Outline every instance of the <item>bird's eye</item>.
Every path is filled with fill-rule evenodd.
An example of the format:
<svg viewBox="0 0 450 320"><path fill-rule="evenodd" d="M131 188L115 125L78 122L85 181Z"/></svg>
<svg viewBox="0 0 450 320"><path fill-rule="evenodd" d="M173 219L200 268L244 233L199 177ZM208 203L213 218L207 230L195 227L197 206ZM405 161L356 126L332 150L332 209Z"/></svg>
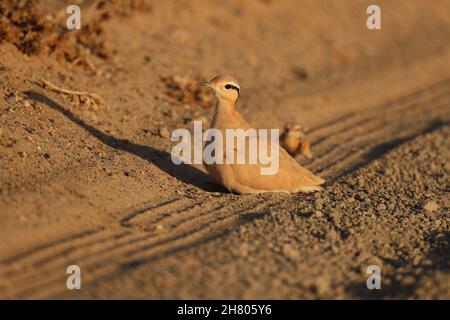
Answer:
<svg viewBox="0 0 450 320"><path fill-rule="evenodd" d="M238 87L232 84L226 84L225 87L225 89L229 89L227 90L231 89L236 90L238 93L239 95L239 91L240 91Z"/></svg>

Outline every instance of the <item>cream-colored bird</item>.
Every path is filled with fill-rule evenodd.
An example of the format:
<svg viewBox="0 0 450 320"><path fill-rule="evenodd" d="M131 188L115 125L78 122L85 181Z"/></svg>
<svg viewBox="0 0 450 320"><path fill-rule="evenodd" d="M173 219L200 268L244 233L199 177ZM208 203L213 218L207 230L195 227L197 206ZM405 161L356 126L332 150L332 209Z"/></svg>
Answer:
<svg viewBox="0 0 450 320"><path fill-rule="evenodd" d="M260 170L262 165L259 161L255 164L229 164L225 162L222 164L212 163L214 164L204 165L209 174L219 183L232 192L240 194L256 194L268 192L281 192L285 193L302 192L313 192L321 189L320 185L326 181L304 168L296 161L281 147L279 149L279 170L273 175L262 175ZM252 128L236 110L236 103L239 97L240 91L240 86L234 77L226 75L214 77L211 81L199 83L209 87L213 92L217 100L215 109L210 126L210 128L219 129L225 138L225 129L241 129L246 130ZM205 146L212 142L207 142Z"/></svg>

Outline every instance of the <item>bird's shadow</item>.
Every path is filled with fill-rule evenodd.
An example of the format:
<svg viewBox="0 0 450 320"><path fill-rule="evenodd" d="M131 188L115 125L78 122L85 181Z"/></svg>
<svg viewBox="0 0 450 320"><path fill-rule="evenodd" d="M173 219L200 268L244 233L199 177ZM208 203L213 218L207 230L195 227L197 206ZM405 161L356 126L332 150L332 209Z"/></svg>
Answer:
<svg viewBox="0 0 450 320"><path fill-rule="evenodd" d="M90 134L109 147L136 155L156 166L171 176L176 178L186 183L208 192L223 192L226 190L214 182L207 174L196 168L187 164L183 164L177 165L172 162L171 154L165 151L159 150L149 146L137 144L125 139L119 139L103 132L82 120L69 110L63 107L51 99L39 93L32 91L24 92L28 99L42 103L61 113L71 121L85 130Z"/></svg>

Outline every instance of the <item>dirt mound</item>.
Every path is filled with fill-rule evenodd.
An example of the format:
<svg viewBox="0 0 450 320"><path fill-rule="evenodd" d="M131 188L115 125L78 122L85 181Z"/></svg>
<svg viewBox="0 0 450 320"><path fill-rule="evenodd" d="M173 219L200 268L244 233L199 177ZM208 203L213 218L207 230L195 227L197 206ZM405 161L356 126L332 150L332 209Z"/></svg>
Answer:
<svg viewBox="0 0 450 320"><path fill-rule="evenodd" d="M126 17L136 12L146 12L150 8L142 1L138 0L116 1L98 1L82 9L83 15L81 30L69 30L61 22L60 18L64 15L64 11L55 12L44 14L34 0L12 0L12 1L0 3L0 40L12 43L22 52L28 55L33 55L41 53L54 54L58 59L81 64L88 68L94 69L89 59L90 55L103 59L111 60L112 54L105 47L105 34L104 23L108 20L115 17Z"/></svg>
<svg viewBox="0 0 450 320"><path fill-rule="evenodd" d="M199 81L206 81L205 77L197 77L194 79L188 77L170 76L168 77L163 77L162 80L166 87L166 92L169 97L175 102L182 105L197 105L206 108L210 107L214 98L210 91L207 87L203 86L198 86Z"/></svg>
<svg viewBox="0 0 450 320"><path fill-rule="evenodd" d="M35 4L31 1L11 0L13 1L0 3L0 41L6 41L12 43L22 52L26 54L38 54L42 49L50 44L47 39L49 34L54 32L52 24L48 21L46 21L38 14L38 10Z"/></svg>

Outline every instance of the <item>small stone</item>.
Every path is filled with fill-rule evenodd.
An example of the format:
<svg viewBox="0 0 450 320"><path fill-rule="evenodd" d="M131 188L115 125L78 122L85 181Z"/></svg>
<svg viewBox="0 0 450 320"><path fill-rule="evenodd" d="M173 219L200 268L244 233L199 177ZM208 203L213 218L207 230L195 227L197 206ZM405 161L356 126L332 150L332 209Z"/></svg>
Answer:
<svg viewBox="0 0 450 320"><path fill-rule="evenodd" d="M363 188L365 184L365 182L363 178L362 177L358 177L357 183L358 183L359 188Z"/></svg>
<svg viewBox="0 0 450 320"><path fill-rule="evenodd" d="M415 284L416 283L416 279L412 276L408 275L408 276L403 277L402 281L402 285L405 286L411 286Z"/></svg>
<svg viewBox="0 0 450 320"><path fill-rule="evenodd" d="M372 256L370 259L370 263L373 265L375 265L381 267L383 266L383 261L380 257L376 256Z"/></svg>
<svg viewBox="0 0 450 320"><path fill-rule="evenodd" d="M426 203L423 208L427 211L429 212L433 212L438 210L439 209L439 205L434 201L430 201Z"/></svg>
<svg viewBox="0 0 450 320"><path fill-rule="evenodd" d="M90 112L88 116L88 117L92 122L97 123L98 123L98 118L96 114L91 112Z"/></svg>
<svg viewBox="0 0 450 320"><path fill-rule="evenodd" d="M321 276L317 278L314 284L314 288L318 295L323 295L330 291L330 281L327 277L323 276Z"/></svg>
<svg viewBox="0 0 450 320"><path fill-rule="evenodd" d="M322 218L323 217L323 213L321 211L317 210L314 212L314 216L317 218Z"/></svg>
<svg viewBox="0 0 450 320"><path fill-rule="evenodd" d="M244 257L248 256L249 252L249 248L247 243L242 243L239 248L239 255L243 257Z"/></svg>
<svg viewBox="0 0 450 320"><path fill-rule="evenodd" d="M167 139L170 139L170 134L168 129L166 128L168 127L162 127L159 129L159 133L160 137Z"/></svg>
<svg viewBox="0 0 450 320"><path fill-rule="evenodd" d="M423 258L419 255L415 255L417 256L414 256L412 263L414 266L418 266L420 263L422 259Z"/></svg>
<svg viewBox="0 0 450 320"><path fill-rule="evenodd" d="M297 66L291 69L292 72L297 79L304 81L308 79L308 74L305 68Z"/></svg>
<svg viewBox="0 0 450 320"><path fill-rule="evenodd" d="M298 250L291 245L289 244L284 244L282 247L282 254L288 258L295 260L295 259L299 258L299 254Z"/></svg>
<svg viewBox="0 0 450 320"><path fill-rule="evenodd" d="M150 56L146 55L144 57L144 63L149 63L153 60L152 59Z"/></svg>
<svg viewBox="0 0 450 320"><path fill-rule="evenodd" d="M340 224L340 216L339 211L335 210L333 210L330 212L330 216L336 225L339 226Z"/></svg>
<svg viewBox="0 0 450 320"><path fill-rule="evenodd" d="M433 264L431 260L427 258L426 258L422 260L422 265L425 266L431 266Z"/></svg>
<svg viewBox="0 0 450 320"><path fill-rule="evenodd" d="M322 209L323 205L323 200L320 198L319 198L315 200L315 208L318 210Z"/></svg>
<svg viewBox="0 0 450 320"><path fill-rule="evenodd" d="M332 241L336 241L341 237L335 232L337 231L331 230L326 234L326 239Z"/></svg>
<svg viewBox="0 0 450 320"><path fill-rule="evenodd" d="M377 209L378 211L382 211L386 210L387 207L386 206L384 203L380 203L379 205L378 203Z"/></svg>
<svg viewBox="0 0 450 320"><path fill-rule="evenodd" d="M14 104L16 101L16 96L14 92L7 92L4 97L7 103L12 104Z"/></svg>

